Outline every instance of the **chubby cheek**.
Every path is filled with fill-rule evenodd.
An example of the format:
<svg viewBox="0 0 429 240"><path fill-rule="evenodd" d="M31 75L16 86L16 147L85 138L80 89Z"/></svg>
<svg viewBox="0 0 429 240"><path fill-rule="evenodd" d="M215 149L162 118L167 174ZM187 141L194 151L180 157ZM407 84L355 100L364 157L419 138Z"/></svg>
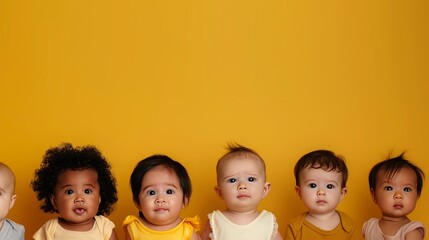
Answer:
<svg viewBox="0 0 429 240"><path fill-rule="evenodd" d="M379 206L380 208L384 208L388 207L393 204L394 200L393 201L393 197L387 196L383 196L380 195L376 196L374 200L375 204Z"/></svg>
<svg viewBox="0 0 429 240"><path fill-rule="evenodd" d="M403 198L410 203L407 203L413 208L415 208L417 201L418 197L416 196L412 196L408 197Z"/></svg>
<svg viewBox="0 0 429 240"><path fill-rule="evenodd" d="M139 199L139 203L138 205L136 204L141 211L148 209L151 205L150 203L151 201L150 199L143 197Z"/></svg>
<svg viewBox="0 0 429 240"><path fill-rule="evenodd" d="M316 196L316 194L312 191L308 189L302 188L301 187L299 191L297 191L297 193L301 199L304 198L311 198L312 196Z"/></svg>
<svg viewBox="0 0 429 240"><path fill-rule="evenodd" d="M379 202L382 196L381 195L378 191L371 191L371 194L373 202L378 205Z"/></svg>

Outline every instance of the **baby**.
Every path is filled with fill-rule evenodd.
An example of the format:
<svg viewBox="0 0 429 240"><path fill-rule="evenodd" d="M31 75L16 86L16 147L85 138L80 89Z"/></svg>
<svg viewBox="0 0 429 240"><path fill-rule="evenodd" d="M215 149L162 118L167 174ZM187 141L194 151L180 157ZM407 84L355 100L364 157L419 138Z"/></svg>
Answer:
<svg viewBox="0 0 429 240"><path fill-rule="evenodd" d="M240 239L251 240L265 240L274 239L281 240L282 236L278 231L278 225L275 217L272 213L265 210L261 212L256 210L261 200L266 197L271 187L271 183L266 182L266 173L265 164L262 158L253 150L239 145L230 145L229 150L218 162L216 167L217 175L217 185L214 190L220 198L226 203L226 210L222 211L216 210L208 215L208 221L201 235L202 240L236 240Z"/></svg>
<svg viewBox="0 0 429 240"><path fill-rule="evenodd" d="M412 221L406 216L414 210L417 200L420 196L423 185L424 174L422 170L404 158L402 153L400 156L383 161L375 165L371 170L369 176L369 186L374 203L379 207L382 215L380 219L373 218L364 223L362 231L365 239L370 240L396 239L401 240L407 239L418 240L424 239L425 233L425 229L422 222Z"/></svg>
<svg viewBox="0 0 429 240"><path fill-rule="evenodd" d="M17 240L24 240L24 227L7 218L9 211L13 206L15 202L16 198L15 192L15 176L9 167L3 163L0 162L0 239Z"/></svg>
<svg viewBox="0 0 429 240"><path fill-rule="evenodd" d="M296 240L339 239L359 239L359 234L356 234L356 227L354 222L349 216L342 212L335 210L347 192L346 184L348 176L348 169L343 159L332 152L327 150L318 150L308 153L300 158L296 164L294 170L296 183L295 190L308 210L290 221L287 227L285 239L290 240Z"/></svg>
<svg viewBox="0 0 429 240"><path fill-rule="evenodd" d="M125 231L125 240L131 240L145 239L158 240L199 240L199 235L195 232L200 230L201 226L200 220L198 216L193 217L181 218L180 213L183 208L188 205L192 190L191 181L186 170L182 164L164 155L153 155L139 162L134 169L130 178L130 183L133 195L134 204L139 211L139 217L131 215L127 216L123 223L123 227Z"/></svg>
<svg viewBox="0 0 429 240"><path fill-rule="evenodd" d="M59 216L48 221L33 235L33 239L37 240L84 239L105 239L116 240L117 236L114 227L114 223L102 215L109 215L117 201L116 180L111 172L111 166L98 150L92 146L87 146L75 148L70 144L66 143L58 147L48 149L41 164L40 168L35 171L35 177L31 183L33 189L37 195L37 199L43 201L41 208L44 212L56 212Z"/></svg>

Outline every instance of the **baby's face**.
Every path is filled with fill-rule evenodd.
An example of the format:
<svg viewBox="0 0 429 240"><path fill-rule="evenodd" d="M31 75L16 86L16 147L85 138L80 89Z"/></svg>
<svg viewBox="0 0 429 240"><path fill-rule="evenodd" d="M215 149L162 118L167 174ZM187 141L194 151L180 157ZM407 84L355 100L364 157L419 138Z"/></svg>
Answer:
<svg viewBox="0 0 429 240"><path fill-rule="evenodd" d="M270 183L265 182L265 173L263 165L259 158L258 158L252 154L246 154L248 155L237 156L227 159L223 159L219 166L217 179L218 183L215 189L219 197L225 201L228 210L236 212L246 212L255 211L259 203L267 194L270 188Z"/></svg>
<svg viewBox="0 0 429 240"><path fill-rule="evenodd" d="M93 223L93 218L97 213L101 199L100 194L100 188L98 180L98 175L96 171L91 169L87 169L83 170L66 170L63 174L59 175L55 188L54 193L51 197L51 202L58 211L59 214L63 221L59 222L65 229L82 231L87 230L88 227L92 227Z"/></svg>
<svg viewBox="0 0 429 240"><path fill-rule="evenodd" d="M296 191L307 208L310 213L317 214L328 214L334 212L337 206L347 192L347 189L341 187L342 183L342 174L334 170L332 171L326 171L321 168L317 168L307 167L301 171L299 182L299 186L296 186Z"/></svg>
<svg viewBox="0 0 429 240"><path fill-rule="evenodd" d="M14 182L13 175L12 175L8 172L7 171L9 170L0 167L0 224L5 219L13 205L16 197L14 194Z"/></svg>
<svg viewBox="0 0 429 240"><path fill-rule="evenodd" d="M165 167L166 166L157 166L146 173L142 180L142 184L139 196L139 203L134 202L136 206L143 214L146 219L142 219L143 223L148 227L155 230L168 230L175 226L181 221L180 215L181 209L187 204L187 199L182 198L184 195L180 184L179 179L173 170Z"/></svg>
<svg viewBox="0 0 429 240"><path fill-rule="evenodd" d="M413 169L407 167L400 170L390 179L388 179L384 171L380 171L377 175L375 188L372 192L373 199L380 209L384 218L391 218L392 220L404 217L413 211L416 205L416 202L418 198L417 189L417 176Z"/></svg>

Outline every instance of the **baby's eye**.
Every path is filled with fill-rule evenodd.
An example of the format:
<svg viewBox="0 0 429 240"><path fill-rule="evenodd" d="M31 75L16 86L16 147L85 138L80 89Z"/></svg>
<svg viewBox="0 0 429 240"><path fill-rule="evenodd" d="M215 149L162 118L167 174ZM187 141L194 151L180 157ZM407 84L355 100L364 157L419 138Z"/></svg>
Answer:
<svg viewBox="0 0 429 240"><path fill-rule="evenodd" d="M256 178L252 177L249 177L248 180L249 182L253 182L256 181Z"/></svg>
<svg viewBox="0 0 429 240"><path fill-rule="evenodd" d="M84 192L86 194L91 194L93 192L92 189L85 189Z"/></svg>
<svg viewBox="0 0 429 240"><path fill-rule="evenodd" d="M68 195L70 195L74 193L74 191L70 189L66 189L68 190L65 190L65 194Z"/></svg>
<svg viewBox="0 0 429 240"><path fill-rule="evenodd" d="M328 184L327 187L329 189L333 189L336 187L332 184Z"/></svg>
<svg viewBox="0 0 429 240"><path fill-rule="evenodd" d="M153 190L150 190L146 193L151 196L156 194L157 193Z"/></svg>
<svg viewBox="0 0 429 240"><path fill-rule="evenodd" d="M172 194L175 192L171 189L168 189L166 192L166 194Z"/></svg>
<svg viewBox="0 0 429 240"><path fill-rule="evenodd" d="M394 189L390 186L386 186L385 188L384 186L384 190L391 191Z"/></svg>
<svg viewBox="0 0 429 240"><path fill-rule="evenodd" d="M314 183L310 183L308 186L311 188L315 188L318 186Z"/></svg>
<svg viewBox="0 0 429 240"><path fill-rule="evenodd" d="M410 192L413 190L409 187L406 187L402 190L405 192Z"/></svg>
<svg viewBox="0 0 429 240"><path fill-rule="evenodd" d="M231 183L235 183L237 180L234 178L230 178L232 179L228 179L227 182Z"/></svg>

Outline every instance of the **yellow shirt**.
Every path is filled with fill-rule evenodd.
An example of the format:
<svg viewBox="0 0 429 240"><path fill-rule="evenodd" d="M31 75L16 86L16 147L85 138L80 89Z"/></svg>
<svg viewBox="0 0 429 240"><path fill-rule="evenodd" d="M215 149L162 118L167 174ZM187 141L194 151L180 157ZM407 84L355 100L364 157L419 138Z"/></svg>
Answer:
<svg viewBox="0 0 429 240"><path fill-rule="evenodd" d="M123 223L123 227L129 234L132 240L144 239L159 240L191 240L194 231L199 231L201 228L201 222L198 216L191 218L186 218L182 220L182 222L175 227L171 229L164 231L156 231L149 228L145 226L137 217L131 215L126 217Z"/></svg>

